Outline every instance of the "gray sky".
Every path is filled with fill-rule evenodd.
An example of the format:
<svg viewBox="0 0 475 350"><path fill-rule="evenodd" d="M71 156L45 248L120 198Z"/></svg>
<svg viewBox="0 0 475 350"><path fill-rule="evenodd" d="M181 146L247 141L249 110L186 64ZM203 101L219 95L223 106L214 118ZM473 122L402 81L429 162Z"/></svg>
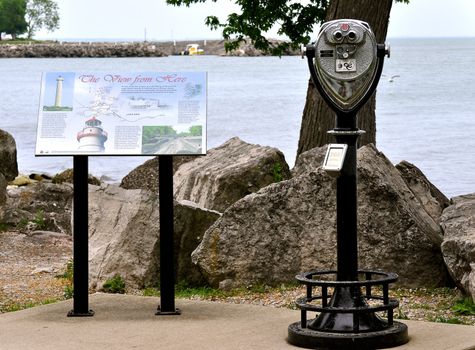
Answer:
<svg viewBox="0 0 475 350"><path fill-rule="evenodd" d="M167 40L206 39L219 38L221 33L216 31L212 31L204 25L206 15L216 15L224 20L229 13L238 11L238 7L231 0L220 0L216 3L209 1L204 4L196 4L189 7L174 7L167 5L164 0L56 0L60 8L60 14L61 20L60 29L51 33L43 31L37 33L37 38L63 39L82 38L99 38L144 39L145 35L148 40ZM468 36L475 37L475 0L411 0L411 4L407 5L398 3L393 6L390 20L389 37L423 37ZM269 32L269 37L276 37L276 30Z"/></svg>

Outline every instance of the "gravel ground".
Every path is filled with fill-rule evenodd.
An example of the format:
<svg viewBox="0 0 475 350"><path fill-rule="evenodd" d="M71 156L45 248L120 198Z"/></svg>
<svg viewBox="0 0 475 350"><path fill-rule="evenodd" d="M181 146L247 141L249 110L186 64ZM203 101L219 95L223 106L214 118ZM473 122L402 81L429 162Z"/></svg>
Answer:
<svg viewBox="0 0 475 350"><path fill-rule="evenodd" d="M72 251L72 244L70 236L48 232L37 231L29 235L22 234L15 232L0 232L0 313L17 310L35 305L52 302L64 299L64 289L70 282L66 279L57 277L65 273L67 262L71 259ZM405 289L393 287L390 292L390 296L399 300L400 306L395 312L395 318L475 325L475 315L464 316L455 312L451 309L462 296L458 290L446 288L430 289ZM283 286L279 288L271 288L259 286L237 291L226 292L203 290L190 290L184 289L177 294L190 299L240 304L252 304L273 307L282 307L295 308L295 300L305 295L305 287ZM127 290L127 293L143 295L145 291L133 290Z"/></svg>
<svg viewBox="0 0 475 350"><path fill-rule="evenodd" d="M459 299L463 297L457 289L442 288L430 289L416 289L392 288L390 291L390 297L398 299L400 304L399 308L394 311L395 318L425 321L475 325L475 314L471 315L460 315L451 309ZM306 292L305 287L283 287L279 288L268 288L268 290L263 292L241 291L237 295L209 296L204 297L199 295L191 296L190 299L203 300L240 304L250 304L275 307L284 307L296 309L295 302L296 299L304 296Z"/></svg>
<svg viewBox="0 0 475 350"><path fill-rule="evenodd" d="M66 264L72 255L71 240L69 236L47 232L38 231L30 235L21 234L16 232L0 232L0 312L12 311L30 306L63 299L64 287L68 282L64 279L55 277L64 272Z"/></svg>

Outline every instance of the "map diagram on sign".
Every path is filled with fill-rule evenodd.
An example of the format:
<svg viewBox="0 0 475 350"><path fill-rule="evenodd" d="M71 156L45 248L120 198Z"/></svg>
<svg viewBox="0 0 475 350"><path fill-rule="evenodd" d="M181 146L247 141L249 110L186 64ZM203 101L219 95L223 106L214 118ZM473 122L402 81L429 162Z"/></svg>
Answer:
<svg viewBox="0 0 475 350"><path fill-rule="evenodd" d="M36 150L37 155L99 154L106 155L132 154L137 155L172 154L204 154L206 150L206 73L104 73L80 73L48 72L43 75Z"/></svg>

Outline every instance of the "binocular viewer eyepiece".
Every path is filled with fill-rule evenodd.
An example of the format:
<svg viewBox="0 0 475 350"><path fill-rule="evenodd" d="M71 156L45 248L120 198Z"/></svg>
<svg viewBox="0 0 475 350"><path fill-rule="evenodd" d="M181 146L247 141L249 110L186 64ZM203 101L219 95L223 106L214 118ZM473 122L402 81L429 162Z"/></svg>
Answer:
<svg viewBox="0 0 475 350"><path fill-rule="evenodd" d="M309 66L314 82L320 93L333 109L344 113L359 109L370 96L374 90L381 74L383 58L390 51L383 45L378 45L373 32L367 23L359 20L342 19L323 23L316 42L306 47L306 55L309 60Z"/></svg>

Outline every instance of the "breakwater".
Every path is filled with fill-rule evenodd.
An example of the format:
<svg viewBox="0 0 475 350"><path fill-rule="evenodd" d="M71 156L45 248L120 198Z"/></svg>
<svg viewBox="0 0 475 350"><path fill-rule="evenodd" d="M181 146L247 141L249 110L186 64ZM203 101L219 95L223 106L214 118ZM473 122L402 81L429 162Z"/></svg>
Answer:
<svg viewBox="0 0 475 350"><path fill-rule="evenodd" d="M159 46L153 43L124 42L116 43L74 42L50 42L52 43L10 44L6 44L0 45L0 57L5 58L25 58L34 57L38 58L55 57L157 57L166 56Z"/></svg>
<svg viewBox="0 0 475 350"><path fill-rule="evenodd" d="M204 55L229 56L261 56L266 54L256 49L249 43L242 43L239 48L231 52L225 52L225 40L198 40L196 41L164 42L55 42L38 43L34 42L17 44L3 43L0 47L0 58L25 58L34 57L38 58L55 57L60 57L64 58L71 57L159 57L171 55L179 55L185 48L187 44L194 43L198 44L204 51ZM292 50L284 53L284 55L299 55L298 50ZM270 41L275 44L280 41L275 40Z"/></svg>

